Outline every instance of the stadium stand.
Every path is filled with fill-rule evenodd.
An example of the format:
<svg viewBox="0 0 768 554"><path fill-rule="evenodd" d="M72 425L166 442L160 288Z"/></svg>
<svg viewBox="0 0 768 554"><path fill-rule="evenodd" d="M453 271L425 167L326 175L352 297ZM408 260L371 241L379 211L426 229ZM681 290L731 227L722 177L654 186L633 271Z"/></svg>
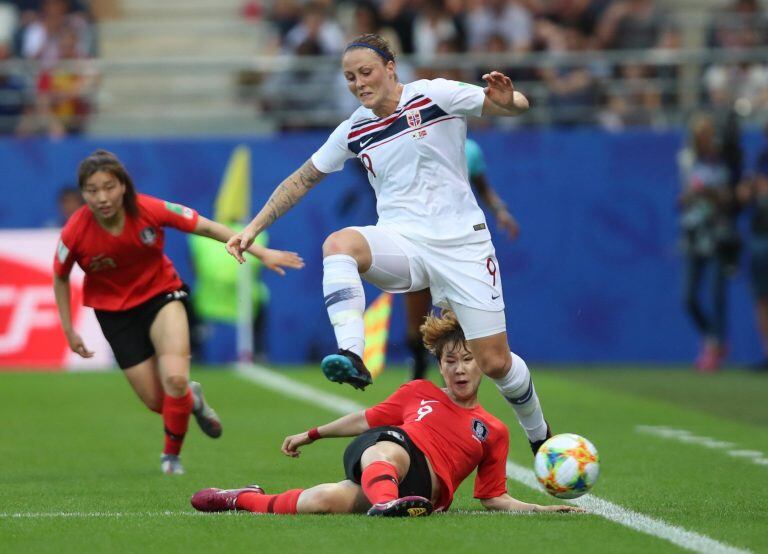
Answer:
<svg viewBox="0 0 768 554"><path fill-rule="evenodd" d="M40 2L0 2L0 39L16 57L4 61L3 132L115 134L252 134L284 128L331 126L341 120L351 107L336 67L338 53L347 39L360 32L375 30L389 37L399 51L401 75L414 78L442 75L475 82L488 66L504 67L538 107L516 125L564 125L597 124L613 130L634 126L662 127L681 124L692 111L707 104L738 100L738 110L757 123L764 121L768 96L768 73L765 62L768 21L758 0L433 0L407 3L397 0L331 2L287 0L171 0L160 3L149 0L95 0L89 8L60 0ZM53 129L48 124L50 80L40 73L52 56L28 53L40 35L46 5L69 5L69 29L79 32L77 55L65 58L60 67L86 76L80 86L79 101L62 111L74 112L74 119ZM26 115L34 111L42 121L16 123L20 75L23 82ZM734 90L736 98L722 99L722 93Z"/></svg>

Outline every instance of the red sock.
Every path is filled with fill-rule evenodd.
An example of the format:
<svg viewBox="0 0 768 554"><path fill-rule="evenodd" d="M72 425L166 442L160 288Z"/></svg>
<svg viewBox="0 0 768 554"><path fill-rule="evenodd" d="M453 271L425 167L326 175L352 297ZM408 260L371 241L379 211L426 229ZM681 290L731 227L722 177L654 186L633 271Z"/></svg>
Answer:
<svg viewBox="0 0 768 554"><path fill-rule="evenodd" d="M363 470L361 478L361 484L364 494L372 504L385 503L395 499L399 497L398 488L399 490L397 471L393 465L387 462L381 461L376 461L369 465Z"/></svg>
<svg viewBox="0 0 768 554"><path fill-rule="evenodd" d="M165 447L163 453L178 455L181 449L188 426L190 416L194 402L191 391L188 389L186 395L178 398L172 397L166 394L164 396L162 413L165 429Z"/></svg>
<svg viewBox="0 0 768 554"><path fill-rule="evenodd" d="M296 514L298 501L300 495L304 489L293 489L279 494L269 495L252 492L245 492L238 495L235 506L239 509L257 513L292 514Z"/></svg>

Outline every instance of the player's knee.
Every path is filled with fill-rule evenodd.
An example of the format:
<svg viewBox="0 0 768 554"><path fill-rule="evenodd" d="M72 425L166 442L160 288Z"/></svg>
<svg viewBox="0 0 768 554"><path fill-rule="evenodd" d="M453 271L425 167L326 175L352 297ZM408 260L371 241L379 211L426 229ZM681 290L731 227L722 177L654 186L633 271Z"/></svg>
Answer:
<svg viewBox="0 0 768 554"><path fill-rule="evenodd" d="M323 255L324 257L341 254L346 255L354 255L354 245L346 230L342 230L331 233L325 240L323 244Z"/></svg>
<svg viewBox="0 0 768 554"><path fill-rule="evenodd" d="M179 396L184 394L188 388L189 380L187 376L182 374L174 374L168 375L163 379L163 384L165 392L173 396Z"/></svg>
<svg viewBox="0 0 768 554"><path fill-rule="evenodd" d="M366 449L361 457L361 466L363 470L374 462L386 462L394 467L400 480L407 473L410 466L410 459L407 451L401 446L395 443L387 441L382 441Z"/></svg>
<svg viewBox="0 0 768 554"><path fill-rule="evenodd" d="M361 272L367 271L371 264L371 253L365 238L359 233L350 229L343 229L333 233L327 237L323 244L323 254L324 258L335 255L346 255L354 258Z"/></svg>
<svg viewBox="0 0 768 554"><path fill-rule="evenodd" d="M145 405L150 411L161 414L162 412L162 399L152 399L144 401Z"/></svg>
<svg viewBox="0 0 768 554"><path fill-rule="evenodd" d="M309 495L305 493L300 497L301 513L331 513L339 511L338 500L338 495L331 489L322 487L312 491Z"/></svg>
<svg viewBox="0 0 768 554"><path fill-rule="evenodd" d="M512 364L509 348L501 349L485 349L474 356L478 366L484 374L493 379L499 379L505 376L509 370Z"/></svg>

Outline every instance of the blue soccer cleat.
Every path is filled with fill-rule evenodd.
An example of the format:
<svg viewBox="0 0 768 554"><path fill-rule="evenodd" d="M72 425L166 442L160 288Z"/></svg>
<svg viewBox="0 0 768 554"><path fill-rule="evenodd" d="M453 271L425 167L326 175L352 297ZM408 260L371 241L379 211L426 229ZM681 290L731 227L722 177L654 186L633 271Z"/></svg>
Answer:
<svg viewBox="0 0 768 554"><path fill-rule="evenodd" d="M332 354L325 357L321 363L321 368L326 378L333 382L342 383L348 383L357 389L364 390L366 386L372 384L372 377L359 356L350 350L340 349L337 354Z"/></svg>

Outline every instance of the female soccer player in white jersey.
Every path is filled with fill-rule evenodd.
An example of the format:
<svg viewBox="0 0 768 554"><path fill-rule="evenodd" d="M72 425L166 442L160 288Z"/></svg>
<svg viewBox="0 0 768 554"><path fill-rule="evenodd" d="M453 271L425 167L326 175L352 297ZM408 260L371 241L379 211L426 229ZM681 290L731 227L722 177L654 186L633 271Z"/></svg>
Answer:
<svg viewBox="0 0 768 554"><path fill-rule="evenodd" d="M468 345L482 372L491 378L514 409L534 452L550 434L527 365L508 346L499 266L483 212L479 208L468 182L465 150L466 116L515 116L528 110L528 101L504 74L494 71L483 76L486 87L440 79L398 83L394 57L388 44L378 35L361 35L347 46L341 63L350 91L363 105L339 125L316 153L278 186L264 207L243 231L230 238L226 249L242 263L242 254L258 235L295 204L328 174L342 169L346 160L356 156L366 169L377 198L378 223L374 226L346 228L331 234L323 244L324 264L323 286L326 306L340 349L322 361L323 372L332 381L348 383L361 390L372 381L363 363L365 302L361 276L384 291L401 293L429 288L435 305L453 309L466 335Z"/></svg>

